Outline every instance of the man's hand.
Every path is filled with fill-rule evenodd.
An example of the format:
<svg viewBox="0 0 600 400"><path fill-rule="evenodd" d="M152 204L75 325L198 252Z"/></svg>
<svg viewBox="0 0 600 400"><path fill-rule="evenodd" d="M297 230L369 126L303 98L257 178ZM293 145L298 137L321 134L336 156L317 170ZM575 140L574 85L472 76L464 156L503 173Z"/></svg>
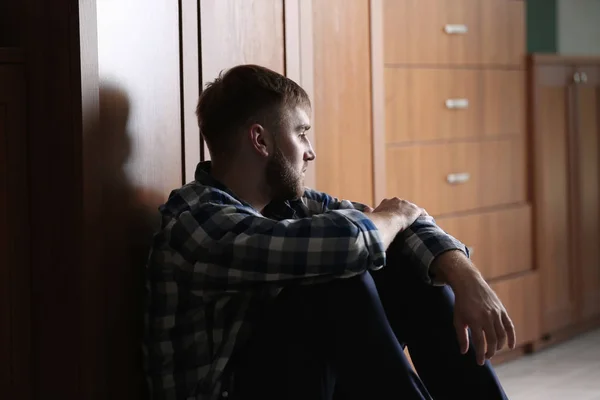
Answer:
<svg viewBox="0 0 600 400"><path fill-rule="evenodd" d="M380 233L386 249L394 239L397 234L405 230L412 225L419 216L428 214L423 209L408 201L395 197L391 199L385 199L374 209L370 208L364 209L367 216L371 219L378 229Z"/></svg>
<svg viewBox="0 0 600 400"><path fill-rule="evenodd" d="M440 278L451 286L455 294L455 305L454 322L462 354L467 352L469 345L469 339L467 333L467 326L471 329L473 342L478 364L483 365L486 358L491 358L497 350L502 349L508 340L508 347L514 349L516 340L515 328L502 303L469 259L461 251L449 251L437 257L432 266Z"/></svg>

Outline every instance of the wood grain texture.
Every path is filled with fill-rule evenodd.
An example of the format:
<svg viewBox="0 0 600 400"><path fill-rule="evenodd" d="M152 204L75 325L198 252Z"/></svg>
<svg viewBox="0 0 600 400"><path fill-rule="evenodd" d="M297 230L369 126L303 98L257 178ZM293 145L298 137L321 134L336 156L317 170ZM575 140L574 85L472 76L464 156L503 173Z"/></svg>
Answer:
<svg viewBox="0 0 600 400"><path fill-rule="evenodd" d="M386 91L392 89L386 85L384 55L384 19L385 9L383 0L370 0L371 60L371 70L372 122L373 140L372 138L373 154L373 186L374 204L377 205L385 198L386 186L386 163L385 159L386 155L385 145L386 141Z"/></svg>
<svg viewBox="0 0 600 400"><path fill-rule="evenodd" d="M563 67L569 65L576 66L596 65L600 64L600 56L596 56L592 55L588 56L584 55L580 56L563 55L557 54L537 53L533 53L530 57L532 65L558 65Z"/></svg>
<svg viewBox="0 0 600 400"><path fill-rule="evenodd" d="M284 0L200 0L200 9L201 73L202 88L209 82L215 79L222 71L241 64L257 64L285 74ZM204 143L204 160L211 159L207 148Z"/></svg>
<svg viewBox="0 0 600 400"><path fill-rule="evenodd" d="M582 319L589 319L600 314L600 254L599 250L600 242L600 165L599 161L600 143L600 66L580 67L577 70L586 75L587 82L577 86L577 129L576 138L578 151L577 168L579 197L575 215L578 223L579 239L575 249L578 254L578 272L580 283L580 293L579 306Z"/></svg>
<svg viewBox="0 0 600 400"><path fill-rule="evenodd" d="M284 25L285 47L285 72L286 76L301 85L308 95L310 99L314 98L313 36L312 15L312 2L300 0L284 0L284 15L285 21ZM316 184L316 168L313 162L306 171L305 180L305 186L313 188ZM314 130L309 130L307 134L315 152L318 154L317 146L314 134ZM311 122L314 119L314 106L310 115Z"/></svg>
<svg viewBox="0 0 600 400"><path fill-rule="evenodd" d="M320 151L317 155L317 182L316 189L327 192L334 196L371 204L373 200L373 181L371 105L371 76L369 28L369 1L356 1L350 2L342 0L319 1L315 0L313 4L314 56L314 125L317 147Z"/></svg>
<svg viewBox="0 0 600 400"><path fill-rule="evenodd" d="M475 0L384 0L385 64L438 65L473 65L479 63L481 38L479 13L481 1ZM465 34L447 34L444 30L445 24L466 24L469 31Z"/></svg>
<svg viewBox="0 0 600 400"><path fill-rule="evenodd" d="M200 79L201 72L200 67L200 31L198 15L198 0L181 0L181 47L182 51L180 55L182 63L181 89L182 93L182 113L184 138L183 143L184 157L183 182L193 181L196 167L201 160L201 137L195 111L199 96L201 84Z"/></svg>
<svg viewBox="0 0 600 400"><path fill-rule="evenodd" d="M173 189L180 187L183 182L182 135L179 8L177 3L169 0L135 0L124 3L115 1L100 1L97 5L99 100L99 122L86 141L86 145L95 144L96 150L91 162L99 167L95 173L96 184L101 187L101 201L95 213L97 230L102 247L94 262L97 284L95 290L100 292L102 302L97 305L103 313L98 340L100 352L99 361L105 369L99 372L106 377L103 385L95 384L103 398L143 398L142 391L143 380L140 343L142 332L144 270L152 235L159 225L160 219L157 209Z"/></svg>
<svg viewBox="0 0 600 400"><path fill-rule="evenodd" d="M391 147L387 148L387 197L396 196L405 198L425 208L431 214L435 216L489 207L526 202L525 159L525 144L523 138L516 137L473 142ZM451 184L446 181L448 174L470 173L470 179L464 183Z"/></svg>
<svg viewBox="0 0 600 400"><path fill-rule="evenodd" d="M88 294L84 292L81 283L87 267L82 264L83 242L82 215L83 203L81 167L83 163L82 97L89 94L83 91L80 58L79 7L72 2L60 1L50 3L38 0L24 0L25 15L24 20L27 92L27 134L30 194L31 238L31 350L32 369L28 386L32 398L95 399L88 396L81 378L84 368L84 346L90 346L86 336L82 335L83 315ZM65 384L65 377L69 377L70 384Z"/></svg>
<svg viewBox="0 0 600 400"><path fill-rule="evenodd" d="M572 68L561 66L540 66L535 69L534 116L533 145L534 149L534 211L536 260L540 275L542 302L542 332L546 333L565 327L573 321L575 311L572 275L570 271L569 234L567 135L569 131L568 112L568 82L572 75Z"/></svg>
<svg viewBox="0 0 600 400"><path fill-rule="evenodd" d="M533 271L517 277L496 281L490 285L503 303L515 327L517 342L517 346L536 340L540 335L540 322L539 317L540 313L539 278L537 271Z"/></svg>
<svg viewBox="0 0 600 400"><path fill-rule="evenodd" d="M483 275L488 280L495 279L514 274L527 271L533 268L532 258L531 209L527 204L519 206L462 216L456 216L436 219L439 226L447 232L461 241L470 248L471 258Z"/></svg>
<svg viewBox="0 0 600 400"><path fill-rule="evenodd" d="M526 50L525 47L525 3L517 1L497 0L486 0L481 2L482 52L482 64L487 65L524 67Z"/></svg>
<svg viewBox="0 0 600 400"><path fill-rule="evenodd" d="M439 140L443 139L450 140L481 137L482 133L481 124L481 117L484 107L482 96L482 73L474 70L426 69L391 68L385 68L386 93L386 143L400 143L405 142ZM468 107L464 109L449 109L446 105L446 100L463 99L468 100Z"/></svg>
<svg viewBox="0 0 600 400"><path fill-rule="evenodd" d="M203 84L215 79L222 70L230 68L240 64L252 63L264 66L280 73L285 73L284 40L284 17L282 0L200 0L200 23L202 47L201 59Z"/></svg>
<svg viewBox="0 0 600 400"><path fill-rule="evenodd" d="M11 309L14 305L12 304L10 292L11 274L11 261L8 257L9 246L8 241L9 237L8 214L8 177L6 172L7 170L4 161L0 170L0 254L2 254L2 259L0 259L0 325L4 328L0 330L0 359L4 360L0 365L0 392L10 397L13 392L13 388L11 387L12 375L11 367L13 362L11 354L12 325L11 316ZM6 157L7 151L5 143L9 134L7 109L4 99L0 99L0 155L3 161ZM0 66L0 87L3 93L7 92L3 82L4 80L2 66Z"/></svg>
<svg viewBox="0 0 600 400"><path fill-rule="evenodd" d="M9 389L7 398L26 399L31 395L31 332L31 263L29 195L29 169L27 163L27 113L25 69L23 64L5 65L0 58L0 115L0 130L4 148L0 151L1 164L0 193L1 198L0 213L4 214L0 219L1 230L0 237L0 267L6 287L4 288L7 302L0 307L3 321L5 316L3 312L8 312L8 324L2 326L9 338L8 342L0 342L0 349L7 345L7 358L0 357L10 371L2 371L1 382L5 376L3 372L8 372L9 382Z"/></svg>
<svg viewBox="0 0 600 400"><path fill-rule="evenodd" d="M499 70L485 69L483 73L483 135L488 136L519 135L524 135L526 128L526 96L525 75L524 71L516 70Z"/></svg>

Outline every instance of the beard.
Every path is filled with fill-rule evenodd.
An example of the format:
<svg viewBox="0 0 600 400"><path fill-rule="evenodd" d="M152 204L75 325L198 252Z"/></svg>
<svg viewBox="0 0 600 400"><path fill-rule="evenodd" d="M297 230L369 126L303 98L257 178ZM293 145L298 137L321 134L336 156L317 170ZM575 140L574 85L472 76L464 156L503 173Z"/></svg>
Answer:
<svg viewBox="0 0 600 400"><path fill-rule="evenodd" d="M285 157L278 147L267 163L266 174L267 183L270 187L273 200L282 201L293 200L302 196L304 192L303 178L301 173L298 172Z"/></svg>

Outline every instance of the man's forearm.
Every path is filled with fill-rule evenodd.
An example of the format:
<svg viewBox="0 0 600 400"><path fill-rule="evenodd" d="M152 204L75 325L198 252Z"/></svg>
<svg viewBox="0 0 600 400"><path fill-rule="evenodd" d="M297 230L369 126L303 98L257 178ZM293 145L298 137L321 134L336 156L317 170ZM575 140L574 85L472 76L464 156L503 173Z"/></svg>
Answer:
<svg viewBox="0 0 600 400"><path fill-rule="evenodd" d="M474 278L482 277L480 273L464 252L457 250L450 250L438 255L430 265L430 274L437 283L449 284L451 287L455 287L465 281Z"/></svg>

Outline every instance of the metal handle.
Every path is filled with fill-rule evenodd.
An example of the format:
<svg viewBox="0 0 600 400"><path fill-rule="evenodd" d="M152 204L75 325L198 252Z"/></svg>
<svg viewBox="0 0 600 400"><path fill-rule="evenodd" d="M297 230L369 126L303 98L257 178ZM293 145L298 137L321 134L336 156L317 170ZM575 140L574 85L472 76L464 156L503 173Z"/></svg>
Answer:
<svg viewBox="0 0 600 400"><path fill-rule="evenodd" d="M467 25L461 24L448 24L444 26L444 31L448 34L465 34L469 31Z"/></svg>
<svg viewBox="0 0 600 400"><path fill-rule="evenodd" d="M450 109L464 109L468 108L469 104L469 100L467 99L462 99L458 98L460 99L447 99L445 103L447 108Z"/></svg>
<svg viewBox="0 0 600 400"><path fill-rule="evenodd" d="M574 75L573 79L575 83L580 83L582 79L581 76L582 75L578 72L577 71Z"/></svg>
<svg viewBox="0 0 600 400"><path fill-rule="evenodd" d="M447 174L447 182L450 184L456 184L465 183L470 180L470 174L468 173L455 173L451 174Z"/></svg>
<svg viewBox="0 0 600 400"><path fill-rule="evenodd" d="M581 75L581 82L586 83L588 80L587 74L584 72L582 72Z"/></svg>

